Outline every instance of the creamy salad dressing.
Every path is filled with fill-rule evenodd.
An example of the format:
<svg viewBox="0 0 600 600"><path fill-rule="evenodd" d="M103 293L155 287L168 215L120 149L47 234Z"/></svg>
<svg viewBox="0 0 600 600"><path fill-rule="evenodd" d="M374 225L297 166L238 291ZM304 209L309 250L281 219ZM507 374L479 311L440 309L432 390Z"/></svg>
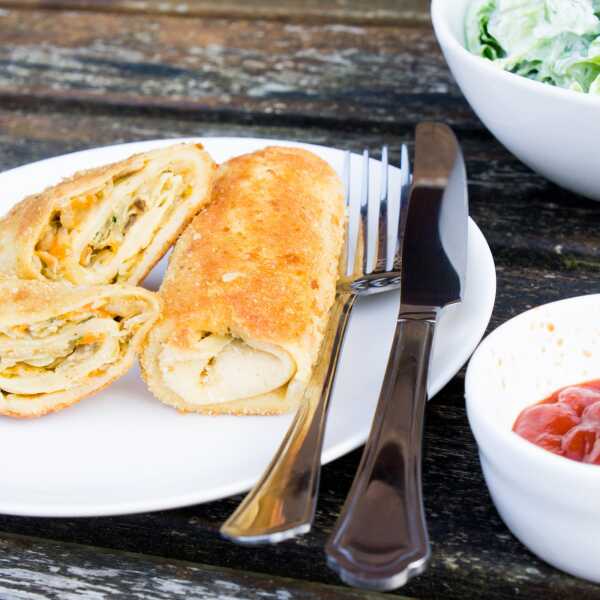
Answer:
<svg viewBox="0 0 600 600"><path fill-rule="evenodd" d="M468 50L490 60L500 68L522 76L555 86L591 94L600 94L600 0L473 0L468 8L465 25L466 46Z"/></svg>

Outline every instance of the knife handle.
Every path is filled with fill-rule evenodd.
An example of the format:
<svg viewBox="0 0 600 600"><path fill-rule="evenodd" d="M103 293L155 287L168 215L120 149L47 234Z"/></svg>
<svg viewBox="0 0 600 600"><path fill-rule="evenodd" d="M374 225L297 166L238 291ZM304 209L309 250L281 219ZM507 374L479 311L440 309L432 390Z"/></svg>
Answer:
<svg viewBox="0 0 600 600"><path fill-rule="evenodd" d="M327 562L347 584L370 589L389 590L402 586L413 576L423 572L430 555L430 551L422 498L421 473L423 421L427 394L427 373L436 316L436 312L408 313L401 311L397 322L394 340L372 428L355 478L341 514L326 547Z"/></svg>

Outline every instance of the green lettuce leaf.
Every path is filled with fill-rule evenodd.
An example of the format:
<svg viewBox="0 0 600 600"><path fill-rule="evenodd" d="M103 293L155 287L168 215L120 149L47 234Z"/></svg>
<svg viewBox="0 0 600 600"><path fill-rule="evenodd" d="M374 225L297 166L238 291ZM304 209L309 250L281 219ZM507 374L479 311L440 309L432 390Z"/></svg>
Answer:
<svg viewBox="0 0 600 600"><path fill-rule="evenodd" d="M496 0L476 0L470 5L466 22L466 34L467 48L474 53L489 59L494 60L505 56L505 51L498 42L489 32L489 24L490 18L496 9Z"/></svg>

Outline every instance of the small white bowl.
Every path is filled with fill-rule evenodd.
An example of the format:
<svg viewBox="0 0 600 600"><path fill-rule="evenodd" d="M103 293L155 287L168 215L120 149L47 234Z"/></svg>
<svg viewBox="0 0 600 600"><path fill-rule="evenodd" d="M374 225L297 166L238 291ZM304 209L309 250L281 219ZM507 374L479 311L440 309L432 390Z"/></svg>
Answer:
<svg viewBox="0 0 600 600"><path fill-rule="evenodd" d="M523 439L511 430L521 410L543 399L559 388L600 378L600 294L569 299L534 308L506 322L486 338L473 355L466 373L466 401L468 418L478 445L482 469L493 500L503 520L519 540L538 556L552 565L571 574L600 583L600 466L580 463L558 456Z"/></svg>
<svg viewBox="0 0 600 600"><path fill-rule="evenodd" d="M469 0L433 0L431 7L432 20L438 41L458 85L476 113L499 141L531 168L559 185L593 199L600 200L599 142L600 138L600 98L551 86L500 70L490 61L472 54L464 48L464 19Z"/></svg>

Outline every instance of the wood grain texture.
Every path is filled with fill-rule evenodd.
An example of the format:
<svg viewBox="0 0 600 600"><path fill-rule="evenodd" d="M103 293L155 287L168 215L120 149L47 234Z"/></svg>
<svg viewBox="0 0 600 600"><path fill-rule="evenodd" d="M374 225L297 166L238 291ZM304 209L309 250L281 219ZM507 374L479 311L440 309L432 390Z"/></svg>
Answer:
<svg viewBox="0 0 600 600"><path fill-rule="evenodd" d="M266 600L376 600L385 598L383 594L360 592L343 587L315 584L284 578L265 577L254 573L167 560L159 560L137 554L109 552L90 547L15 536L4 536L0 541L0 596L4 599L37 600L43 598L48 600L124 598L140 598L158 600L184 599L189 600L245 600L251 598Z"/></svg>
<svg viewBox="0 0 600 600"><path fill-rule="evenodd" d="M510 533L499 518L488 496L464 409L462 374L457 377L430 403L427 413L424 488L434 556L429 570L401 591L410 596L451 600L478 597L494 600L507 600L518 596L556 600L574 597L583 600L597 599L599 588L563 574L536 559ZM491 328L532 306L564 297L600 291L597 269L600 259L595 243L600 216L599 205L557 189L529 171L477 125L474 117L458 132L465 154L470 181L471 212L490 242L498 265L498 297ZM0 516L0 531L37 536L113 549L117 563L122 550L234 569L223 576L223 581L238 581L245 570L271 577L285 577L336 585L336 577L325 565L322 548L338 514L361 455L358 450L324 468L319 506L314 529L308 536L276 546L258 549L239 547L220 539L218 528L242 497L161 513L97 519L35 519ZM374 149L384 140L392 146L393 161L397 161L399 143L412 137L412 123L385 133L377 124L346 130L317 127L254 125L207 120L162 111L156 115L96 107L62 111L59 105L42 104L37 110L7 105L0 111L0 168L8 168L40 158L82 148L118 142L184 135L256 135L321 143L359 150L364 144ZM10 586L18 586L26 574L7 575ZM106 563L85 553L89 568ZM45 561L51 555L51 546L40 551ZM560 251L555 248L555 239L561 243ZM37 571L31 564L24 571ZM69 560L78 561L76 552Z"/></svg>
<svg viewBox="0 0 600 600"><path fill-rule="evenodd" d="M245 117L276 123L322 123L336 126L365 123L382 123L395 128L422 118L442 118L458 126L472 126L472 115L446 68L431 30L406 27L354 26L335 23L306 25L256 20L211 19L208 27L206 19L132 14L124 18L121 14L39 10L8 10L0 13L0 101L12 98L28 103L50 100L60 102L76 101L114 107L127 106L144 110L162 108L231 119Z"/></svg>
<svg viewBox="0 0 600 600"><path fill-rule="evenodd" d="M212 18L217 17L278 20L293 20L297 22L337 22L341 23L378 24L386 26L396 26L402 24L425 24L429 22L429 0L284 0L197 0L0 0L0 7L65 10L82 10L98 12L112 12L124 14L171 15L183 17L197 16Z"/></svg>

